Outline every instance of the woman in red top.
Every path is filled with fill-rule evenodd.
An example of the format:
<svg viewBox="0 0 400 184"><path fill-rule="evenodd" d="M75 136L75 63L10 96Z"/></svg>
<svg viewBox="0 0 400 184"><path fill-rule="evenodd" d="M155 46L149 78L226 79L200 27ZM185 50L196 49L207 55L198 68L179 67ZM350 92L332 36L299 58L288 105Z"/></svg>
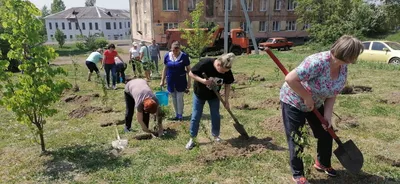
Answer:
<svg viewBox="0 0 400 184"><path fill-rule="evenodd" d="M114 44L110 44L108 47L108 51L107 49L104 53L104 56L102 62L102 67L104 67L106 75L107 87L108 88L110 88L110 72L111 70L112 78L112 87L115 91L116 87L117 76L116 73L116 68L115 59L113 58L118 57L122 62L123 60L118 54L116 50L115 52L115 46Z"/></svg>

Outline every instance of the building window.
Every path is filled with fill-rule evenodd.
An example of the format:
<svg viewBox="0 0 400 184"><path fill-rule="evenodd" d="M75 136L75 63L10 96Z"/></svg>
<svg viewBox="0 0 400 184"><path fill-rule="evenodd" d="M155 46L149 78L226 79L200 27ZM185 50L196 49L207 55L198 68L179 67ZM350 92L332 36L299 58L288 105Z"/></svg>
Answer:
<svg viewBox="0 0 400 184"><path fill-rule="evenodd" d="M128 28L130 28L130 22L128 22Z"/></svg>
<svg viewBox="0 0 400 184"><path fill-rule="evenodd" d="M228 11L232 11L232 0L228 0ZM225 0L224 1L224 5L223 3L224 7L224 11L225 9Z"/></svg>
<svg viewBox="0 0 400 184"><path fill-rule="evenodd" d="M122 22L119 22L119 28L122 29Z"/></svg>
<svg viewBox="0 0 400 184"><path fill-rule="evenodd" d="M178 11L179 7L179 0L163 0L163 10L166 11Z"/></svg>
<svg viewBox="0 0 400 184"><path fill-rule="evenodd" d="M67 37L67 35L64 35L65 40Z"/></svg>
<svg viewBox="0 0 400 184"><path fill-rule="evenodd" d="M56 21L55 26L57 30L58 28L58 23Z"/></svg>
<svg viewBox="0 0 400 184"><path fill-rule="evenodd" d="M70 39L73 39L73 35L70 35Z"/></svg>
<svg viewBox="0 0 400 184"><path fill-rule="evenodd" d="M98 27L98 23L96 21L95 26L95 30L96 30L100 29Z"/></svg>
<svg viewBox="0 0 400 184"><path fill-rule="evenodd" d="M63 21L62 26L62 30L65 30L65 23Z"/></svg>
<svg viewBox="0 0 400 184"><path fill-rule="evenodd" d="M49 29L52 30L52 24L53 23L49 22Z"/></svg>
<svg viewBox="0 0 400 184"><path fill-rule="evenodd" d="M241 29L242 29L247 32L248 28L246 22L240 22L240 25Z"/></svg>
<svg viewBox="0 0 400 184"><path fill-rule="evenodd" d="M286 30L289 31L295 31L296 29L296 21L286 21Z"/></svg>
<svg viewBox="0 0 400 184"><path fill-rule="evenodd" d="M294 0L288 0L288 9L289 11L293 11L296 7L297 6L297 2Z"/></svg>
<svg viewBox="0 0 400 184"><path fill-rule="evenodd" d="M280 22L278 21L273 21L273 31L280 31Z"/></svg>
<svg viewBox="0 0 400 184"><path fill-rule="evenodd" d="M113 25L114 25L114 29L117 29L116 22L114 22Z"/></svg>
<svg viewBox="0 0 400 184"><path fill-rule="evenodd" d="M51 38L53 38L53 35L50 35Z"/></svg>
<svg viewBox="0 0 400 184"><path fill-rule="evenodd" d="M247 9L247 11L253 11L253 0L245 0L245 4Z"/></svg>
<svg viewBox="0 0 400 184"><path fill-rule="evenodd" d="M259 24L259 32L266 32L267 30L267 26L266 21L260 21Z"/></svg>
<svg viewBox="0 0 400 184"><path fill-rule="evenodd" d="M147 35L147 23L144 23L144 35Z"/></svg>
<svg viewBox="0 0 400 184"><path fill-rule="evenodd" d="M80 29L79 28L79 25L76 21L75 26L76 30Z"/></svg>
<svg viewBox="0 0 400 184"><path fill-rule="evenodd" d="M111 23L110 22L106 22L106 30L111 30Z"/></svg>
<svg viewBox="0 0 400 184"><path fill-rule="evenodd" d="M178 28L178 23L164 23L164 32L168 29L173 29Z"/></svg>
<svg viewBox="0 0 400 184"><path fill-rule="evenodd" d="M189 1L188 4L188 10L194 10L196 7L196 2L197 4L196 0L187 0Z"/></svg>
<svg viewBox="0 0 400 184"><path fill-rule="evenodd" d="M260 0L260 11L267 11L268 0Z"/></svg>
<svg viewBox="0 0 400 184"><path fill-rule="evenodd" d="M93 26L91 22L89 24L89 30L93 30Z"/></svg>
<svg viewBox="0 0 400 184"><path fill-rule="evenodd" d="M72 25L70 21L68 24L69 31L70 30L72 29Z"/></svg>
<svg viewBox="0 0 400 184"><path fill-rule="evenodd" d="M85 23L82 23L82 29L85 30Z"/></svg>
<svg viewBox="0 0 400 184"><path fill-rule="evenodd" d="M124 28L127 28L126 22L124 22Z"/></svg>
<svg viewBox="0 0 400 184"><path fill-rule="evenodd" d="M275 10L281 10L282 0L275 0L274 7Z"/></svg>
<svg viewBox="0 0 400 184"><path fill-rule="evenodd" d="M310 28L310 24L306 23L305 25L304 23L302 30L305 30Z"/></svg>

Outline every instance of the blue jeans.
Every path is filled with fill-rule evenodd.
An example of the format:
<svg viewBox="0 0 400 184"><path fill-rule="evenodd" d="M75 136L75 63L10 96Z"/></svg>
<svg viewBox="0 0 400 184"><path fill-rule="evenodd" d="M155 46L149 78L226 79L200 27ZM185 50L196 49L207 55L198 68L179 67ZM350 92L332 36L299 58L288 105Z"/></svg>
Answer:
<svg viewBox="0 0 400 184"><path fill-rule="evenodd" d="M203 108L206 101L208 102L210 110L211 120L211 128L212 128L211 132L213 136L219 136L220 132L220 114L219 110L220 106L220 102L218 98L213 99L209 100L204 100L200 99L195 95L197 94L193 94L193 104L191 120L190 125L190 133L191 137L196 137L198 133L199 128L199 124L203 113Z"/></svg>
<svg viewBox="0 0 400 184"><path fill-rule="evenodd" d="M116 64L105 64L104 67L106 75L106 77L107 85L110 86L110 72L111 70L112 80L112 85L115 86L116 84L117 79L116 70Z"/></svg>

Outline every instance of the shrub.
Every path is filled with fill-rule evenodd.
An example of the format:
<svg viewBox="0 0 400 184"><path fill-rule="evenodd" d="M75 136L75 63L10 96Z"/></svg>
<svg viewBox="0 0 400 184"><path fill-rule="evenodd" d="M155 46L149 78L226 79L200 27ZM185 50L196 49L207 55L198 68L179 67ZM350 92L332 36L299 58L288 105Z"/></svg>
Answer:
<svg viewBox="0 0 400 184"><path fill-rule="evenodd" d="M86 50L85 44L81 42L76 42L76 47L81 50Z"/></svg>
<svg viewBox="0 0 400 184"><path fill-rule="evenodd" d="M99 48L103 48L107 46L108 45L108 41L104 38L103 37L100 37L96 38L95 42L96 48L94 49Z"/></svg>

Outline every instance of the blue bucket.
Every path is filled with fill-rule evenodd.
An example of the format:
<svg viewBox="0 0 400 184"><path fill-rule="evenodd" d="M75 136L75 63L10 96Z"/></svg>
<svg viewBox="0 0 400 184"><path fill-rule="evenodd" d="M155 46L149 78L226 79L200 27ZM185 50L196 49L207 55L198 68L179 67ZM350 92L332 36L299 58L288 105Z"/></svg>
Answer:
<svg viewBox="0 0 400 184"><path fill-rule="evenodd" d="M156 97L158 100L161 106L167 106L168 104L168 92L166 91L159 91L155 93Z"/></svg>

